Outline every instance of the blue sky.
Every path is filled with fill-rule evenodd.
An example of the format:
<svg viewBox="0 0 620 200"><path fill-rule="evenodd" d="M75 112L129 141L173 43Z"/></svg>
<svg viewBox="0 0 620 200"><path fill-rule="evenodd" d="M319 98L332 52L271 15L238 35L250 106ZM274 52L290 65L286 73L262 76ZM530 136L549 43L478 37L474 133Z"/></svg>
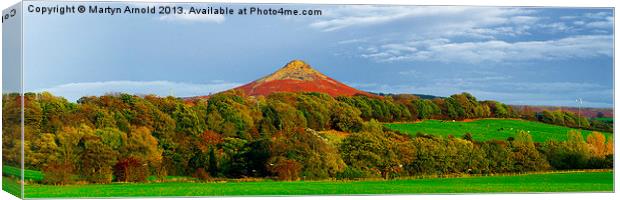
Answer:
<svg viewBox="0 0 620 200"><path fill-rule="evenodd" d="M84 95L101 95L107 92L124 92L144 94L187 96L203 95L232 88L259 78L277 70L292 59L302 59L326 75L357 88L371 92L428 94L442 96L468 91L480 99L491 99L513 104L576 106L575 99L582 98L587 107L613 107L613 11L609 9L487 7L448 7L392 6L274 5L222 5L234 8L256 6L264 8L322 9L323 16L232 16L210 15L197 16L179 15L84 15L44 16L33 14L25 14L25 91L48 91L73 101ZM221 6L215 4L199 6Z"/></svg>

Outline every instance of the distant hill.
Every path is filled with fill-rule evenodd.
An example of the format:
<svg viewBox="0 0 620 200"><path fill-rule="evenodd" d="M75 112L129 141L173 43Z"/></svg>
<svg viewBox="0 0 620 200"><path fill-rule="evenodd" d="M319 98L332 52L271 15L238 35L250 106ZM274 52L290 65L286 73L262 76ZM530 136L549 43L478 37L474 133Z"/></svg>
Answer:
<svg viewBox="0 0 620 200"><path fill-rule="evenodd" d="M368 92L370 93L379 96L391 96L393 97L401 95L413 95L419 97L421 99L426 99L430 100L438 98L446 98L444 97L431 95L421 94L402 94L384 93L380 93Z"/></svg>
<svg viewBox="0 0 620 200"><path fill-rule="evenodd" d="M533 112L542 112L543 110L547 110L551 111L560 110L576 113L580 113L580 115L591 118L602 117L612 117L614 116L613 112L613 108L585 108L583 107L580 109L577 107L551 106L541 106L521 105L509 105L512 107L516 110L521 111L527 109Z"/></svg>
<svg viewBox="0 0 620 200"><path fill-rule="evenodd" d="M324 93L333 96L352 96L356 95L377 96L370 93L356 89L333 79L316 70L302 60L293 60L280 69L271 74L249 83L233 89L242 91L249 96L266 96L272 93L281 92L315 92ZM203 98L207 98L209 96L203 96Z"/></svg>

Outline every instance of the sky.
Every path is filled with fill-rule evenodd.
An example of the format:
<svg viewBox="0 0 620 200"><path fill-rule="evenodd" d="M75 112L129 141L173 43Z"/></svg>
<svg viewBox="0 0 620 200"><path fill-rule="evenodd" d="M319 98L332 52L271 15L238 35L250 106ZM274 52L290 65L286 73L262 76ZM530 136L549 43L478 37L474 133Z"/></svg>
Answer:
<svg viewBox="0 0 620 200"><path fill-rule="evenodd" d="M172 95L182 97L202 95L229 89L270 74L294 59L301 59L328 76L361 90L386 93L408 93L446 96L467 91L481 100L496 100L509 104L534 105L577 106L576 99L582 98L584 107L613 107L613 9L505 7L429 6L404 6L277 4L200 4L195 7L226 6L235 9L254 6L262 8L322 9L322 16L156 15L132 15L128 14L106 15L45 15L26 13L24 20L24 91L48 91L73 101L87 95L102 95L109 92L124 92L140 94ZM31 2L40 5L50 4L43 2ZM193 4L178 4L187 8ZM99 3L98 5L123 5ZM138 7L146 4L131 4Z"/></svg>

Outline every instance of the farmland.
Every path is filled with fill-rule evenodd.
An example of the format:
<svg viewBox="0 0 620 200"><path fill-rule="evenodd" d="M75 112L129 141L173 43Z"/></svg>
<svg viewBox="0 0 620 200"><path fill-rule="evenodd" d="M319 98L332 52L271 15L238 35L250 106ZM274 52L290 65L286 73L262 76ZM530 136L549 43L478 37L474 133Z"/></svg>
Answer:
<svg viewBox="0 0 620 200"><path fill-rule="evenodd" d="M510 119L483 119L467 122L430 120L414 123L393 123L385 124L385 127L405 133L414 135L420 133L435 135L446 137L450 135L457 137L461 137L467 133L471 133L474 140L482 141L495 140L505 140L516 135L517 131L522 130L530 133L535 142L543 142L549 140L563 141L567 139L567 132L574 129L566 127L522 120ZM592 131L581 130L585 139ZM604 133L608 137L612 135L608 133Z"/></svg>
<svg viewBox="0 0 620 200"><path fill-rule="evenodd" d="M374 194L414 194L437 193L461 193L512 192L516 193L521 192L609 192L613 191L613 172L571 172L569 173L543 173L519 175L470 177L454 178L437 178L402 180L340 181L307 181L285 182L268 181L252 182L232 182L210 183L200 182L124 183L77 185L62 186L30 184L25 186L25 193L27 198L80 197L133 197L156 196L230 196L247 195L251 196L270 195L329 195ZM3 178L3 184L10 180L14 183L13 179Z"/></svg>

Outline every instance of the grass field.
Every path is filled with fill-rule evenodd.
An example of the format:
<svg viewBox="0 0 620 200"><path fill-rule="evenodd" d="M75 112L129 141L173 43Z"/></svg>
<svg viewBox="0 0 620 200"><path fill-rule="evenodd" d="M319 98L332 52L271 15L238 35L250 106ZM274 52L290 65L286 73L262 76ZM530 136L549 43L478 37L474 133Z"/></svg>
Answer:
<svg viewBox="0 0 620 200"><path fill-rule="evenodd" d="M437 193L496 193L531 192L609 192L613 191L613 172L575 172L568 173L531 174L527 175L450 178L438 178L407 180L373 181L345 181L281 182L269 181L265 182L213 183L170 182L162 183L124 183L58 186L33 184L25 186L25 194L27 198L80 197L135 197L158 196L215 196L248 195L252 196L263 195L329 195L364 194L414 194Z"/></svg>
<svg viewBox="0 0 620 200"><path fill-rule="evenodd" d="M452 135L456 137L461 137L467 133L471 133L474 140L484 141L491 140L505 140L509 137L514 137L519 130L529 131L532 137L535 142L543 142L549 140L556 140L561 141L566 140L568 131L573 129L567 127L529 121L513 119L482 119L468 122L456 122L448 121L430 120L414 123L399 123L385 124L385 126L391 129L414 135L420 132L433 135L439 135L445 137ZM592 131L581 130L585 139ZM604 133L607 137L612 135L608 133Z"/></svg>
<svg viewBox="0 0 620 200"><path fill-rule="evenodd" d="M596 120L608 123L613 123L613 118L611 117L603 117L599 118L594 118L594 120Z"/></svg>
<svg viewBox="0 0 620 200"><path fill-rule="evenodd" d="M31 170L26 169L24 172L24 179L27 181L39 181L43 180L43 174L41 171ZM5 165L3 166L2 167L2 171L3 175L11 176L16 177L21 177L20 168Z"/></svg>
<svg viewBox="0 0 620 200"><path fill-rule="evenodd" d="M11 178L4 176L2 176L2 189L7 192L15 196L21 196L21 191L20 193L21 187L21 186L17 181L15 178Z"/></svg>

